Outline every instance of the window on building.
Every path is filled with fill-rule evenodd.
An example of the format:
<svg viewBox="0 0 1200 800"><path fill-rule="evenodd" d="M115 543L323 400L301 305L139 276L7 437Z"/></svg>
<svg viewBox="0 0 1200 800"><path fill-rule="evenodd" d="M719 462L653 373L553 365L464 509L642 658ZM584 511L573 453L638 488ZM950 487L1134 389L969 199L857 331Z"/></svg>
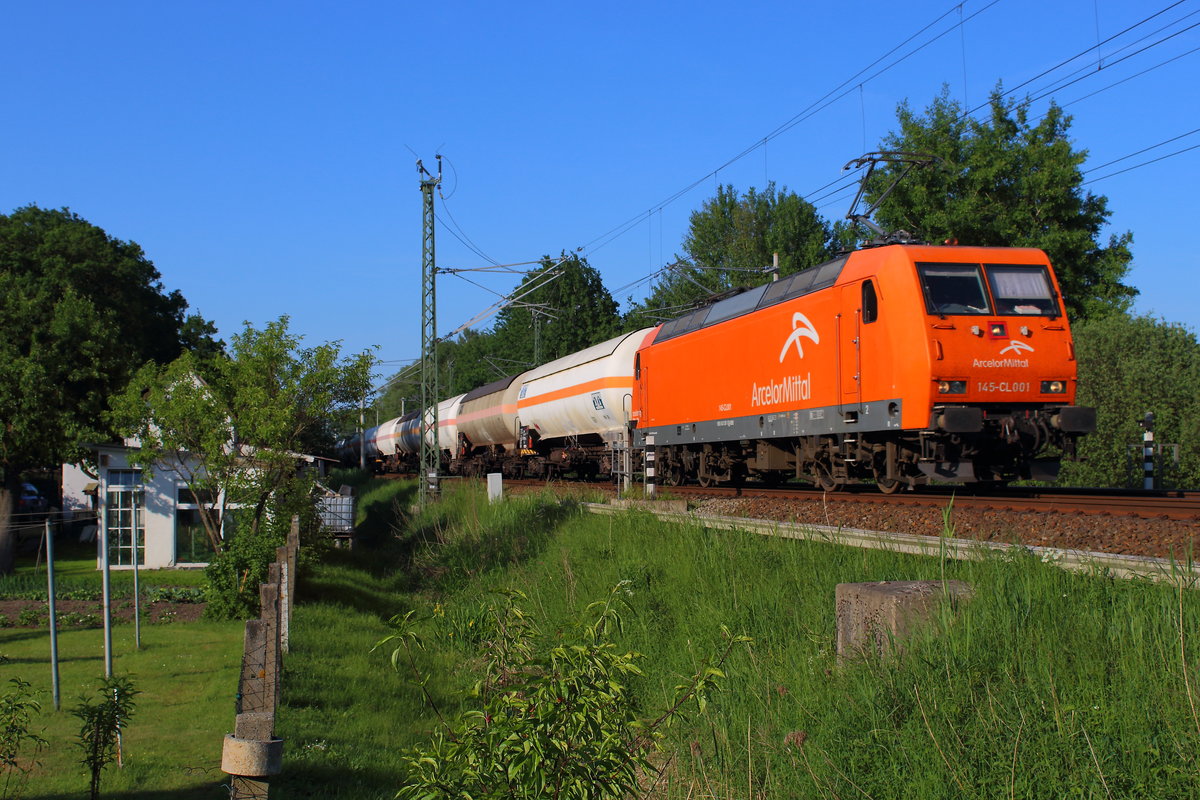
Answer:
<svg viewBox="0 0 1200 800"><path fill-rule="evenodd" d="M145 538L143 514L144 504L144 489L140 470L110 469L107 473L107 481L105 509L105 522L108 544L108 556L110 565L132 565L134 561L134 547L137 547L137 563L145 563Z"/></svg>
<svg viewBox="0 0 1200 800"><path fill-rule="evenodd" d="M201 518L196 496L187 487L178 487L175 520L175 560L176 564L187 563L206 563L212 560L215 553ZM209 504L212 499L210 491L202 491L200 499Z"/></svg>

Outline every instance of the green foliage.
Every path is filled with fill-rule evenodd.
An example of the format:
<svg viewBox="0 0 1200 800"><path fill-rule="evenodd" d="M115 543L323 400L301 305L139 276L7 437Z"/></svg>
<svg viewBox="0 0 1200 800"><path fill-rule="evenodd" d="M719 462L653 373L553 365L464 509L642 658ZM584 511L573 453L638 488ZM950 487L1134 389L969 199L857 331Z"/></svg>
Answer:
<svg viewBox="0 0 1200 800"><path fill-rule="evenodd" d="M540 285L498 313L490 331L465 330L455 339L437 343L439 366L438 380L442 398L450 397L578 351L616 336L621 331L617 303L605 287L599 273L582 257L564 252L558 258L542 257L540 267L524 277L511 294L517 295L532 285ZM418 364L409 364L394 375L385 394L376 403L381 421L400 415L402 407L411 412L419 408L421 377ZM343 430L357 429L357 411L343 418ZM552 269L560 274L546 283L546 273ZM374 412L366 424L367 428L375 424Z"/></svg>
<svg viewBox="0 0 1200 800"><path fill-rule="evenodd" d="M617 334L619 321L616 302L604 286L599 273L580 256L564 252L557 258L543 256L540 269L525 277L515 293L532 283L544 281L544 273L552 269L560 275L523 297L519 303L508 306L500 311L493 327L495 353L503 358L536 366L570 354L611 338ZM535 320L534 311L528 306L542 305L544 313Z"/></svg>
<svg viewBox="0 0 1200 800"><path fill-rule="evenodd" d="M676 701L653 722L639 722L629 682L643 676L640 653L620 648L610 637L621 627L627 584L621 583L605 599L589 605L572 638L561 633L549 643L535 621L520 606L529 600L522 592L505 591L503 602L487 607L489 620L478 626L485 631L483 676L471 693L476 705L436 734L428 747L419 747L404 759L410 773L397 798L622 798L638 792L640 778L655 770L649 756L662 735L658 728L681 715L685 703L694 699L701 713L724 675L721 666L733 646L750 641L745 637L728 637L728 644L717 664L704 664L692 680L678 686ZM423 647L411 612L391 619L396 631L375 646L393 645L391 660L394 669L412 672L416 684L424 691L426 679L420 676L412 652Z"/></svg>
<svg viewBox="0 0 1200 800"><path fill-rule="evenodd" d="M30 684L19 678L13 678L9 681L11 688L0 697L0 800L15 799L20 797L28 781L29 774L40 765L36 759L38 754L46 744L46 740L30 730L35 715L40 709L39 703L34 700Z"/></svg>
<svg viewBox="0 0 1200 800"><path fill-rule="evenodd" d="M1141 488L1142 482L1141 445L1144 433L1139 424L1147 411L1155 413L1155 442L1180 445L1178 465L1166 458L1161 474L1165 488L1200 488L1200 358L1200 345L1195 334L1184 326L1151 318L1114 314L1072 326L1078 364L1079 388L1076 404L1097 408L1097 431L1079 440L1080 463L1065 463L1059 481L1062 485Z"/></svg>
<svg viewBox="0 0 1200 800"><path fill-rule="evenodd" d="M260 330L249 325L232 339L229 354L203 361L188 352L167 366L146 365L113 402L113 415L125 432L140 439L141 449L130 452L130 461L148 470L166 470L185 482L198 501L199 514L216 555L210 567L210 614L219 617L257 607L257 585L284 528L295 514L303 517L309 531L316 519L315 496L311 475L300 469L298 454L330 449L333 420L339 411L358 404L368 388L372 358L368 352L343 359L336 342L305 349L299 336L290 332L286 316ZM223 540L223 529L239 531L233 542Z"/></svg>
<svg viewBox="0 0 1200 800"><path fill-rule="evenodd" d="M1088 152L1074 149L1068 135L1071 120L1054 102L1036 125L1029 120L1027 101L1005 100L998 89L993 92L990 117L982 121L965 115L962 106L945 91L919 116L904 102L897 111L900 130L885 137L882 149L934 154L944 160L938 167L912 171L883 202L875 217L887 231L906 230L936 243L953 237L963 245L1033 247L1045 249L1055 267L1071 319L1085 319L1128 308L1137 290L1122 283L1130 269L1132 235L1127 232L1101 243L1101 233L1110 215L1107 198L1084 189L1080 167ZM898 168L880 169L866 196L873 202L890 184Z"/></svg>
<svg viewBox="0 0 1200 800"><path fill-rule="evenodd" d="M267 581L269 564L275 559L275 549L286 541L286 536L270 535L264 532L251 532L249 520L239 520L236 531L231 538L226 539L224 548L205 569L207 580L205 617L216 620L253 618L258 615L260 606L259 585Z"/></svg>
<svg viewBox="0 0 1200 800"><path fill-rule="evenodd" d="M184 347L204 344L204 321L184 322L185 301L178 292L165 293L157 270L136 243L118 240L67 210L49 210L30 205L0 217L0 421L0 474L0 574L11 571L12 540L7 525L7 497L18 485L21 472L84 457L84 443L103 441L112 434L102 417L108 395L122 387L131 372L147 360L166 361L176 357ZM186 339L182 329L186 323L190 328Z"/></svg>
<svg viewBox="0 0 1200 800"><path fill-rule="evenodd" d="M686 258L678 259L666 276L643 303L635 305L627 317L627 327L634 328L678 315L686 308L701 302L710 296L740 286L756 286L771 279L766 269L771 267L774 253L779 253L780 275L784 276L821 263L833 254L833 232L812 205L784 187L777 189L773 181L761 192L752 187L740 197L732 185L719 185L716 197L705 201L700 210L693 212L683 243Z"/></svg>
<svg viewBox="0 0 1200 800"><path fill-rule="evenodd" d="M90 699L84 695L71 713L82 722L76 743L83 751L82 764L90 771L90 797L95 800L99 799L101 772L117 758L122 726L126 726L133 715L135 706L135 696L141 692L134 688L132 679L122 676L114 676L104 679L95 696Z"/></svg>

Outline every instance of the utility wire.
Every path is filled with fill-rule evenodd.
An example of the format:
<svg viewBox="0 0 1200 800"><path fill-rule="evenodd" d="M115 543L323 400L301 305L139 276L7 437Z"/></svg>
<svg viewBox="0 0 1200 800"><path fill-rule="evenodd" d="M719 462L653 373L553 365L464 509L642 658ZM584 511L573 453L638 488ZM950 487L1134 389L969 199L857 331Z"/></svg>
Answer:
<svg viewBox="0 0 1200 800"><path fill-rule="evenodd" d="M1194 134L1200 133L1200 127L1191 131L1181 134L1158 143L1102 164L1092 167L1082 172L1085 175L1147 152L1154 149Z"/></svg>
<svg viewBox="0 0 1200 800"><path fill-rule="evenodd" d="M949 15L960 9L962 3L958 3L911 36L809 105L761 138L718 167L662 200L646 212L642 212L600 235L585 244L584 249L593 252L600 249L626 233L654 213L669 205L744 157L828 107L856 89L859 84L864 84L886 72L937 41L950 32L997 4L1001 0L993 0L982 8L952 25L924 43L862 80L858 80L862 75L935 26Z"/></svg>
<svg viewBox="0 0 1200 800"><path fill-rule="evenodd" d="M1098 177L1085 182L1081 185L1087 185L1093 183L1143 167L1196 149L1200 147L1200 143L1172 153L1131 166L1127 168Z"/></svg>
<svg viewBox="0 0 1200 800"><path fill-rule="evenodd" d="M1188 0L1178 0L1174 3L1148 16L1097 44L1089 47L1049 68L1031 78L1004 92L1001 96L1007 96L1014 93L1045 76L1056 71L1066 65L1135 29L1187 1ZM989 100L964 113L964 117L969 116L982 109L990 106L991 101ZM1104 66L1105 70L1112 64Z"/></svg>

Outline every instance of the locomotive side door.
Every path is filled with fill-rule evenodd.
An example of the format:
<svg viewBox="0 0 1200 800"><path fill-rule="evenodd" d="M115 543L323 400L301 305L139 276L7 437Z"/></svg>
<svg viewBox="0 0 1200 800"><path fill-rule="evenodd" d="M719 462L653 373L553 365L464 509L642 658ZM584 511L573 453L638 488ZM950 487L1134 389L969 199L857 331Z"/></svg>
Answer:
<svg viewBox="0 0 1200 800"><path fill-rule="evenodd" d="M842 288L841 297L841 307L838 316L838 366L840 390L840 411L845 421L851 421L850 414L856 422L862 398L861 381L862 283L856 283Z"/></svg>

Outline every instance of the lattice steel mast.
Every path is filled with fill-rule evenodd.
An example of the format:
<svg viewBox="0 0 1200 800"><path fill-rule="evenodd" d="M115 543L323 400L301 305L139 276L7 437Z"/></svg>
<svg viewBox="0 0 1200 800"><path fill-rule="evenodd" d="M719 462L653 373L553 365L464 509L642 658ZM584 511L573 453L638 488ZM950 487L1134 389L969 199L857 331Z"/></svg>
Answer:
<svg viewBox="0 0 1200 800"><path fill-rule="evenodd" d="M441 180L441 156L437 154L438 174L434 176L426 170L420 160L417 161L423 202L421 346L421 392L422 416L420 450L420 480L419 503L422 508L437 497L438 490L439 451L438 440L438 406L439 400L436 319L436 282L434 192Z"/></svg>

